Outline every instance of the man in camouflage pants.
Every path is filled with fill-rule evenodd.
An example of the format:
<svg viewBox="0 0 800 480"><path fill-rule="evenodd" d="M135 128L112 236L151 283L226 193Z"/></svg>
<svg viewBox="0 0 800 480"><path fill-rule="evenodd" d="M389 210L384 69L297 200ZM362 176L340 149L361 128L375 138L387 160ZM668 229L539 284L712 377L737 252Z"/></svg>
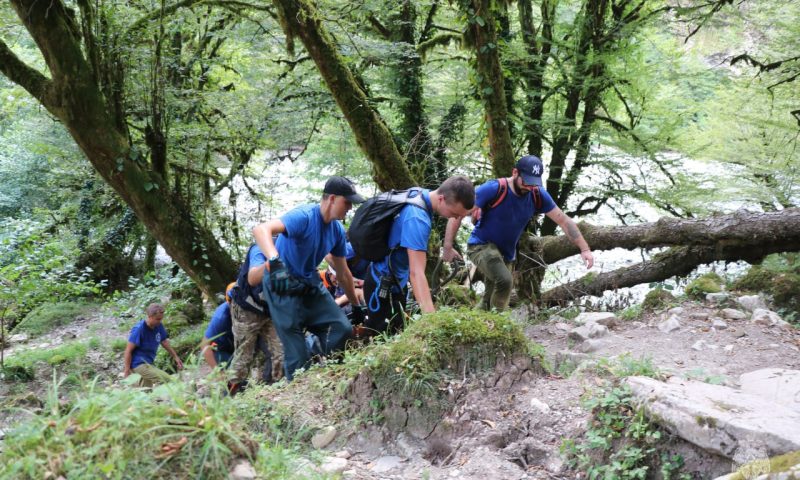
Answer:
<svg viewBox="0 0 800 480"><path fill-rule="evenodd" d="M231 302L230 306L235 349L228 376L228 387L231 394L235 394L247 377L255 352L259 335L267 343L271 356L272 380L276 381L283 377L283 348L270 318L268 308L261 295L262 281L266 259L257 245L253 245L248 252L235 286L230 292Z"/></svg>

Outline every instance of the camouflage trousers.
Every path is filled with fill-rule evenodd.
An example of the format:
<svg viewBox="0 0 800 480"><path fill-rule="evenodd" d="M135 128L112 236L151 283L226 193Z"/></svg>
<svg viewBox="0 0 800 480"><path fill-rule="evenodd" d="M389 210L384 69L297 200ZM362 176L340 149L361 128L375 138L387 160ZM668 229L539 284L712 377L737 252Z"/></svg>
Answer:
<svg viewBox="0 0 800 480"><path fill-rule="evenodd" d="M272 380L276 381L283 377L283 349L271 320L267 315L253 312L243 308L235 302L231 302L230 306L235 349L229 370L228 379L234 383L239 383L247 379L251 365L253 361L257 347L257 340L260 335L267 343L271 357L272 371Z"/></svg>
<svg viewBox="0 0 800 480"><path fill-rule="evenodd" d="M495 244L487 243L488 244L468 245L468 257L475 265L478 271L483 275L485 288L484 294L479 306L484 310L493 310L502 311L508 308L513 286L512 271L513 267L511 263L506 261Z"/></svg>
<svg viewBox="0 0 800 480"><path fill-rule="evenodd" d="M139 374L141 378L138 385L142 387L153 387L154 385L168 382L172 380L172 376L165 372L150 364L144 363L134 368L132 372Z"/></svg>

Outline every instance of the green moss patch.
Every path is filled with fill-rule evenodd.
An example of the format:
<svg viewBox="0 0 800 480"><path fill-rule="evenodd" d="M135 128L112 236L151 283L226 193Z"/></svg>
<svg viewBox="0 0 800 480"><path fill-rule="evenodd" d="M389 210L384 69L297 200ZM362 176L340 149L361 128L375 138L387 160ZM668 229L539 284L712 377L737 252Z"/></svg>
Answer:
<svg viewBox="0 0 800 480"><path fill-rule="evenodd" d="M657 288L649 291L646 295L642 304L642 309L646 311L652 311L661 309L668 305L675 300L675 297L667 290L661 288Z"/></svg>
<svg viewBox="0 0 800 480"><path fill-rule="evenodd" d="M73 322L75 318L87 314L93 305L79 302L57 302L43 304L30 312L26 316L14 329L14 333L27 333L33 337L45 334L56 328Z"/></svg>
<svg viewBox="0 0 800 480"><path fill-rule="evenodd" d="M716 273L710 272L699 277L692 281L686 286L685 291L686 295L695 299L704 299L707 293L717 293L722 291L722 286L725 282Z"/></svg>

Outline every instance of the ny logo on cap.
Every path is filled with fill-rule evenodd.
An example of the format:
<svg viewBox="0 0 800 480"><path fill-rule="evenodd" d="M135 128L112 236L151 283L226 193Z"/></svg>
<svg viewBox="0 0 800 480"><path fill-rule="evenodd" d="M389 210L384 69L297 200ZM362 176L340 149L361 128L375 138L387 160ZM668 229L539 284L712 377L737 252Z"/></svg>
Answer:
<svg viewBox="0 0 800 480"><path fill-rule="evenodd" d="M540 166L539 164L536 164L532 165L532 174L536 176L540 176L541 175Z"/></svg>

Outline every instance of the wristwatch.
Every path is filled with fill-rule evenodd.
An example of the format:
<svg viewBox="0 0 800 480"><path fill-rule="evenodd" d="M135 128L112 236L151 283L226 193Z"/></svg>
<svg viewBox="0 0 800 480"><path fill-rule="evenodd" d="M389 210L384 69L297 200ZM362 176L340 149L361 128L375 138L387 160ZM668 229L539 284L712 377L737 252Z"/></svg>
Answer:
<svg viewBox="0 0 800 480"><path fill-rule="evenodd" d="M279 255L276 255L271 257L267 260L270 262L273 262L279 259Z"/></svg>

